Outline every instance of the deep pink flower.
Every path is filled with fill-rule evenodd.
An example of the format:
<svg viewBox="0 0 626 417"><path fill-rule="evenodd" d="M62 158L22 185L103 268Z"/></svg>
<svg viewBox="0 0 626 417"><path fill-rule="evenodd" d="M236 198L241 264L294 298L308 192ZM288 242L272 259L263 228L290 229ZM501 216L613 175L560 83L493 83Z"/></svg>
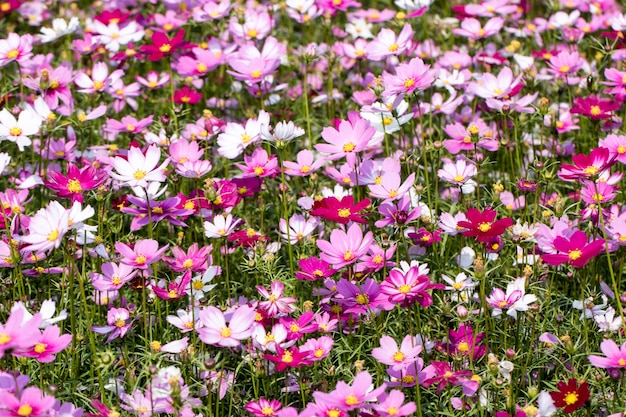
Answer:
<svg viewBox="0 0 626 417"><path fill-rule="evenodd" d="M472 371L453 371L449 364L445 362L435 361L431 361L430 365L425 368L425 370L430 369L435 372L434 376L424 381L424 386L428 387L436 383L437 387L436 394L440 394L449 384L454 386L459 385L465 380L473 375Z"/></svg>
<svg viewBox="0 0 626 417"><path fill-rule="evenodd" d="M322 217L324 219L336 222L342 224L346 224L350 221L366 224L367 221L359 212L365 209L370 205L371 201L367 198L355 203L353 196L345 196L340 200L333 196L315 202L310 212L310 215Z"/></svg>
<svg viewBox="0 0 626 417"><path fill-rule="evenodd" d="M612 118L615 111L621 107L621 102L611 99L604 99L594 95L591 95L583 98L579 97L574 98L574 102L570 113L575 114L581 114L590 118L593 120L600 120Z"/></svg>
<svg viewBox="0 0 626 417"><path fill-rule="evenodd" d="M295 272L295 277L302 280L313 281L320 279L331 277L337 271L328 263L316 257L312 256L312 257L300 259L298 263L300 270Z"/></svg>
<svg viewBox="0 0 626 417"><path fill-rule="evenodd" d="M297 320L290 317L281 318L280 323L288 330L287 339L290 340L298 340L302 338L304 334L309 333L315 332L319 326L315 323L312 323L315 313L311 312L305 312Z"/></svg>
<svg viewBox="0 0 626 417"><path fill-rule="evenodd" d="M383 95L384 97L402 95L409 95L413 93L417 90L424 90L432 85L435 78L431 70L429 65L425 65L422 59L418 58L413 58L407 63L402 63L395 67L395 75L385 72L383 74L383 84L385 88Z"/></svg>
<svg viewBox="0 0 626 417"><path fill-rule="evenodd" d="M462 231L463 236L476 237L478 242L489 242L492 237L502 235L507 228L513 225L513 220L510 218L505 218L495 221L494 221L497 214L496 211L488 208L481 212L480 210L473 208L466 212L467 221L459 221L458 226L469 230Z"/></svg>
<svg viewBox="0 0 626 417"><path fill-rule="evenodd" d="M170 55L179 50L190 47L190 44L183 40L185 33L181 28L171 40L165 32L155 31L151 37L152 45L142 45L139 49L143 54L148 54L148 59L152 61L159 61L165 56Z"/></svg>
<svg viewBox="0 0 626 417"><path fill-rule="evenodd" d="M162 299L167 300L176 300L181 298L187 295L187 290L191 281L192 275L190 270L187 270L183 275L178 277L167 285L167 288L162 288L156 285L151 286L152 290L156 296Z"/></svg>
<svg viewBox="0 0 626 417"><path fill-rule="evenodd" d="M198 243L193 243L186 252L181 248L177 246L173 247L172 250L173 258L163 257L163 259L171 269L177 272L183 272L190 269L193 272L204 272L208 267L208 261L212 247L210 245L199 248Z"/></svg>
<svg viewBox="0 0 626 417"><path fill-rule="evenodd" d="M556 254L542 254L543 261L551 265L559 265L567 263L577 268L581 268L586 265L589 261L597 256L603 251L605 243L604 239L598 239L588 242L588 238L585 232L578 230L571 235L569 239L562 236L557 236L554 240L553 245L560 252Z"/></svg>
<svg viewBox="0 0 626 417"><path fill-rule="evenodd" d="M373 404L372 409L382 417L402 417L411 415L415 412L417 407L414 402L409 402L404 404L405 397L402 391L398 390L393 390L386 394L382 394L378 399L378 404Z"/></svg>
<svg viewBox="0 0 626 417"><path fill-rule="evenodd" d="M189 86L184 86L184 87L174 92L173 101L177 104L197 104L203 97L203 95L194 89L187 87Z"/></svg>
<svg viewBox="0 0 626 417"><path fill-rule="evenodd" d="M118 337L123 338L130 329L132 324L129 311L125 308L116 308L112 307L107 314L107 326L92 326L91 330L99 334L109 334L109 335L105 343L112 341Z"/></svg>
<svg viewBox="0 0 626 417"><path fill-rule="evenodd" d="M276 347L276 355L270 354L264 354L264 358L276 364L276 371L282 371L288 368L297 368L303 366L309 365L312 361L308 359L309 353L308 351L301 351L295 346L289 349L285 349L278 345Z"/></svg>
<svg viewBox="0 0 626 417"><path fill-rule="evenodd" d="M589 155L581 154L577 154L572 157L572 164L567 164L561 163L558 173L559 178L568 181L575 181L583 179L593 179L605 173L615 162L616 155L612 156L610 151L606 148L602 147L598 147L593 149Z"/></svg>
<svg viewBox="0 0 626 417"><path fill-rule="evenodd" d="M49 180L45 181L45 186L54 191L58 197L70 198L72 203L76 201L83 203L84 199L83 193L97 188L103 184L108 177L105 172L90 165L84 167L80 169L70 162L67 168L67 176L55 170L51 170L47 173Z"/></svg>
<svg viewBox="0 0 626 417"><path fill-rule="evenodd" d="M427 274L429 269L424 265L422 266L412 266L406 271L396 268L392 269L389 273L388 277L381 283L380 288L381 293L389 297L389 301L393 303L399 304L404 307L409 306L417 302L423 307L427 307L432 304L433 300L432 296L427 291L434 289L441 289L446 288L441 284L433 284Z"/></svg>

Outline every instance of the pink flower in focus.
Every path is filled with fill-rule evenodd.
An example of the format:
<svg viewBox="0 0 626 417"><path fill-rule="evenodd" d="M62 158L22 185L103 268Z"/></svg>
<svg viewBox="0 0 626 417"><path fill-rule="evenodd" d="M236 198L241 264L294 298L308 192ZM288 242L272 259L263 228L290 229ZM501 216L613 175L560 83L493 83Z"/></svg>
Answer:
<svg viewBox="0 0 626 417"><path fill-rule="evenodd" d="M222 311L215 307L211 306L201 309L199 313L200 320L203 326L197 330L200 340L207 344L225 347L235 347L241 345L241 341L251 337L253 326L255 322L256 312L253 308L247 305L242 305L236 309L233 313L228 314L228 318ZM225 323L228 319L228 325Z"/></svg>
<svg viewBox="0 0 626 417"><path fill-rule="evenodd" d="M55 325L46 328L35 340L34 346L28 350L23 352L19 352L16 356L22 356L34 358L43 363L51 362L55 360L55 354L62 351L68 346L72 339L72 334L60 334L60 328Z"/></svg>
<svg viewBox="0 0 626 417"><path fill-rule="evenodd" d="M603 251L605 243L604 239L598 239L588 242L588 238L585 232L578 230L568 238L560 236L555 237L553 245L560 252L555 254L542 254L543 261L551 265L560 265L567 263L576 268L582 268L592 259L599 255Z"/></svg>
<svg viewBox="0 0 626 417"><path fill-rule="evenodd" d="M273 281L270 286L271 292L262 286L255 286L260 295L266 299L264 301L260 301L258 305L260 309L265 311L270 317L275 317L279 315L279 313L284 314L289 314L295 310L295 306L293 305L298 299L294 297L283 297L284 285L281 281Z"/></svg>
<svg viewBox="0 0 626 417"><path fill-rule="evenodd" d="M606 369L619 368L626 369L626 342L624 342L620 348L612 339L606 339L600 344L600 348L605 357L594 355L589 355L588 358L593 366Z"/></svg>
<svg viewBox="0 0 626 417"><path fill-rule="evenodd" d="M400 348L391 336L383 336L380 340L380 347L373 349L372 356L381 363L391 366L393 370L399 370L404 368L410 364L416 361L418 356L422 350L422 346L416 343L414 337L410 335L406 335L403 340Z"/></svg>
<svg viewBox="0 0 626 417"><path fill-rule="evenodd" d="M373 241L373 235L371 231L364 236L359 225L355 223L349 227L347 233L340 229L335 229L331 232L330 241L320 240L316 242L318 247L322 252L321 259L327 262L337 269L355 262L359 258L366 254Z"/></svg>
<svg viewBox="0 0 626 417"><path fill-rule="evenodd" d="M32 386L23 390L18 399L10 390L0 390L0 401L3 405L4 410L1 413L3 417L44 417L50 415L51 410L55 403L55 398L44 394L37 388Z"/></svg>
<svg viewBox="0 0 626 417"><path fill-rule="evenodd" d="M116 242L115 247L116 251L122 256L121 262L125 264L130 265L138 269L146 270L152 264L160 260L162 255L167 249L169 244L160 249L157 240L147 239L137 241L132 248L129 246L121 242Z"/></svg>

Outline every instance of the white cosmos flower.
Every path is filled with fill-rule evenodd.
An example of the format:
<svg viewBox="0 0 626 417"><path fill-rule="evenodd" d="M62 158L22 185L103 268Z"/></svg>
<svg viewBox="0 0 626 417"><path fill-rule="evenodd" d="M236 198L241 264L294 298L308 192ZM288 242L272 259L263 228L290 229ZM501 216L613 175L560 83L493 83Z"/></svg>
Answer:
<svg viewBox="0 0 626 417"><path fill-rule="evenodd" d="M77 17L72 17L69 22L62 18L57 18L52 21L52 28L42 27L40 30L41 34L36 37L43 43L48 43L53 41L65 35L70 34L76 31L80 26L79 21Z"/></svg>
<svg viewBox="0 0 626 417"><path fill-rule="evenodd" d="M126 185L133 187L138 187L147 188L150 183L156 182L160 183L165 181L164 169L169 164L169 158L166 158L162 164L158 167L161 155L161 151L159 147L155 145L150 145L145 154L137 147L131 147L128 153L127 159L120 157L112 158L112 164L116 172L110 172L109 175Z"/></svg>
<svg viewBox="0 0 626 417"><path fill-rule="evenodd" d="M241 219L234 219L232 215L228 214L227 216L221 215L217 215L213 218L213 222L205 221L204 224L205 233L208 238L219 238L226 237L233 232L235 228L241 221Z"/></svg>
<svg viewBox="0 0 626 417"><path fill-rule="evenodd" d="M69 228L69 211L56 201L52 201L47 207L39 210L30 220L28 229L29 234L25 236L19 237L19 241L30 244L22 249L22 253L42 251L46 251L59 247L65 234L66 234Z"/></svg>
<svg viewBox="0 0 626 417"><path fill-rule="evenodd" d="M0 140L8 140L17 144L20 151L23 151L25 146L31 145L31 140L28 136L36 134L40 129L42 122L41 117L29 106L22 111L20 113L17 120L7 109L0 110Z"/></svg>

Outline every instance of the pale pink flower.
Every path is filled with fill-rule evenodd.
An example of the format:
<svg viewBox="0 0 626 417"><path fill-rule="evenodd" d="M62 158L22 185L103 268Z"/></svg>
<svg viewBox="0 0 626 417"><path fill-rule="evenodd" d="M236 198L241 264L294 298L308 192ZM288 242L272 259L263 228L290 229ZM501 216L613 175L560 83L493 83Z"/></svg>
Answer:
<svg viewBox="0 0 626 417"><path fill-rule="evenodd" d="M353 263L358 259L366 254L373 241L373 235L371 231L367 232L364 237L359 224L355 223L349 227L347 232L340 229L335 229L331 232L330 241L320 240L316 242L318 247L322 252L321 259L330 264L337 269Z"/></svg>
<svg viewBox="0 0 626 417"><path fill-rule="evenodd" d="M225 347L236 347L241 345L241 340L245 340L251 336L256 316L256 311L251 307L247 305L243 305L235 309L233 313L228 314L228 317L216 307L211 306L201 309L199 313L199 319L202 323L203 327L197 330L200 340L207 344ZM228 319L228 325L225 323Z"/></svg>

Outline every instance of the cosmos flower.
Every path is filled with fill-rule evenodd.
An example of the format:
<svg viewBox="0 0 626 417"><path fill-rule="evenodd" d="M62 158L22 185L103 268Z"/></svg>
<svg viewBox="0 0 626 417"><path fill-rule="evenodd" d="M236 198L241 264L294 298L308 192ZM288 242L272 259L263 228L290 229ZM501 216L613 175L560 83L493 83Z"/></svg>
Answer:
<svg viewBox="0 0 626 417"><path fill-rule="evenodd" d="M550 395L554 402L554 407L563 408L564 413L570 414L584 406L590 396L590 392L587 382L583 382L579 385L577 378L570 378L567 382L559 381L557 384L557 391L550 392Z"/></svg>

